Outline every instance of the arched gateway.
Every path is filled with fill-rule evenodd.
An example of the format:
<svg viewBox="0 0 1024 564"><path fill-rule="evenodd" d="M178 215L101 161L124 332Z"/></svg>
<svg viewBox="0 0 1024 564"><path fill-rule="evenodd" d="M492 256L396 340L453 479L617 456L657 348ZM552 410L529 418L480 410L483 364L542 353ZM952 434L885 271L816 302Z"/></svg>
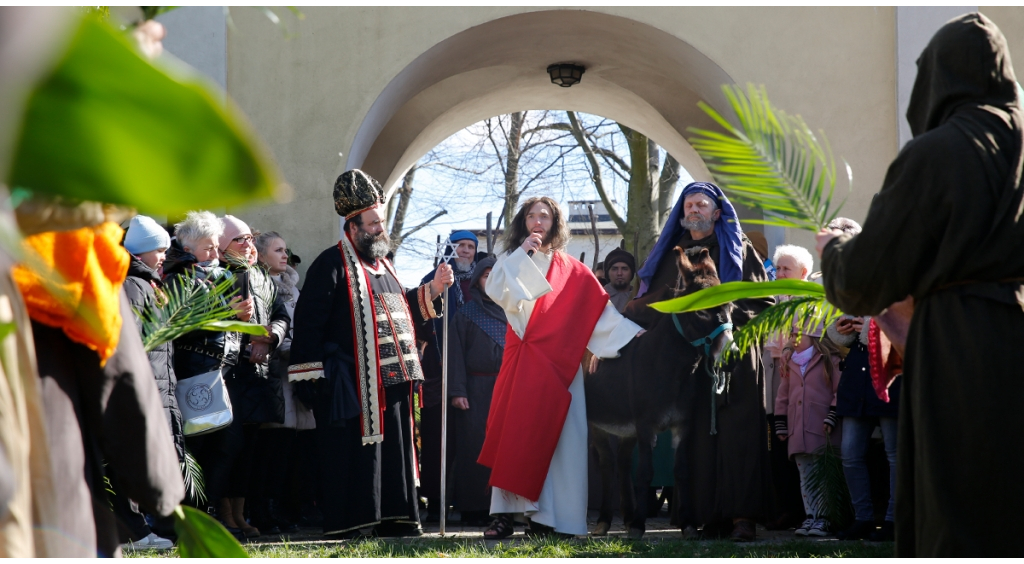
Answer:
<svg viewBox="0 0 1024 564"><path fill-rule="evenodd" d="M724 70L689 44L665 32L630 19L595 12L558 10L526 13L496 19L458 33L421 54L389 83L368 112L353 141L346 167L363 169L394 190L405 171L430 149L450 135L475 122L499 114L528 109L576 110L609 117L649 136L674 155L698 179L708 178L705 166L685 140L687 126L712 126L711 120L696 106L699 99L724 109L720 85L733 82ZM587 68L580 83L567 89L552 84L546 71L548 64L573 61Z"/></svg>
<svg viewBox="0 0 1024 564"><path fill-rule="evenodd" d="M443 138L482 118L522 109L574 109L612 118L641 131L674 154L695 178L707 178L707 171L685 140L687 127L710 125L695 103L702 99L721 111L725 108L719 88L723 83L763 83L775 105L799 115L812 127L826 131L835 155L844 157L854 169L855 186L843 213L861 220L888 167L907 135L899 130L915 72L914 61L935 29L952 16L978 8L1002 27L1014 50L1024 34L1024 20L1018 7L777 8L604 6L573 9L510 7L381 7L303 8L303 21L282 12L287 34L256 10L233 7L229 24L221 7L183 8L160 16L169 30L165 48L221 82L264 138L295 193L292 202L232 210L257 228L279 230L300 255L312 256L336 241L339 234L330 195L333 179L347 168L360 166L393 188L405 169ZM581 83L568 89L553 86L544 72L548 64L573 61L588 67ZM808 246L809 234L786 233L787 240Z"/></svg>

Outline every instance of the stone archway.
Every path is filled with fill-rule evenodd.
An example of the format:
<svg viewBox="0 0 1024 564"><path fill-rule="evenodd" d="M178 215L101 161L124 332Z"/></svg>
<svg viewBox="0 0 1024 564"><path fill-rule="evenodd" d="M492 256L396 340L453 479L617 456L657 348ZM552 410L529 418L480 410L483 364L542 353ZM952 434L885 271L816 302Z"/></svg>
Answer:
<svg viewBox="0 0 1024 564"><path fill-rule="evenodd" d="M723 69L689 44L661 30L627 18L583 10L553 10L520 14L496 19L455 34L424 52L397 75L379 95L361 124L351 146L346 168L361 168L382 181L390 196L406 170L443 139L474 122L499 114L528 109L571 109L609 117L645 134L674 155L696 179L710 179L707 168L685 140L688 126L711 127L713 122L696 106L700 99L723 111L725 107L720 85L733 82ZM544 69L555 62L576 62L587 67L581 83L568 89L552 85Z"/></svg>

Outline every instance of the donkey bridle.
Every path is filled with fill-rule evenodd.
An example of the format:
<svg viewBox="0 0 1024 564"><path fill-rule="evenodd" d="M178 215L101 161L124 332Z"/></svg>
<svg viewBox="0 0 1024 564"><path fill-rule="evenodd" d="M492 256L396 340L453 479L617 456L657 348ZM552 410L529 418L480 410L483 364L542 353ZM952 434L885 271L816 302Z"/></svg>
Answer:
<svg viewBox="0 0 1024 564"><path fill-rule="evenodd" d="M733 329L733 325L730 321L721 324L708 335L697 340L689 341L692 346L699 349L703 344L705 357L710 357L710 349L716 338L725 331ZM677 331L685 340L690 340L684 333L677 314L671 314L674 325Z"/></svg>
<svg viewBox="0 0 1024 564"><path fill-rule="evenodd" d="M673 313L671 316L677 332L695 348L705 347L703 357L706 372L712 378L711 403L711 435L717 435L716 421L717 401L716 396L722 393L727 386L728 374L722 374L711 368L715 361L711 356L711 347L717 337L727 330L730 331L734 328L732 322L725 322L721 324L705 337L695 340L691 340L685 335L677 314Z"/></svg>

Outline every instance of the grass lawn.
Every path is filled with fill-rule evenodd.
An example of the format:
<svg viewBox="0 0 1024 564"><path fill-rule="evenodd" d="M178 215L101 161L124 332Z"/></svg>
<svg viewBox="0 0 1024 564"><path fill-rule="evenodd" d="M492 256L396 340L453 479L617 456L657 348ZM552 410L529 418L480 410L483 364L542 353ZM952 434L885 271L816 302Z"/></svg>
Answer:
<svg viewBox="0 0 1024 564"><path fill-rule="evenodd" d="M858 557L865 558L892 557L894 551L892 543L876 543L800 540L746 544L737 544L730 541L689 541L670 539L651 539L640 542L608 537L608 539L544 540L520 539L510 542L488 542L470 539L437 540L433 539L397 540L370 539L350 542L250 544L245 547L252 558L340 558L355 557L368 558L401 557L425 558L442 557L532 557L539 558L562 557L638 557L653 558L676 557L757 557ZM177 557L177 551L126 553L124 556Z"/></svg>

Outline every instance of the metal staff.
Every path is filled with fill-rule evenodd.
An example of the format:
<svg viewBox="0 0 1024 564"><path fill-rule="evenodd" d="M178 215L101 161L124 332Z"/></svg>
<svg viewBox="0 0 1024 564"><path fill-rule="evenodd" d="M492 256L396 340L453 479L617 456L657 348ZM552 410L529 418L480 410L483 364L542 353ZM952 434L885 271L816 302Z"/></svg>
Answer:
<svg viewBox="0 0 1024 564"><path fill-rule="evenodd" d="M447 412L447 385L448 363L448 328L450 293L450 284L444 284L442 298L443 307L442 312L442 391L441 414L441 448L440 519L440 536L446 536L446 516L447 512L446 489L446 481ZM443 245L438 245L438 253L440 261L444 263L445 257L452 246L450 238L447 238Z"/></svg>

